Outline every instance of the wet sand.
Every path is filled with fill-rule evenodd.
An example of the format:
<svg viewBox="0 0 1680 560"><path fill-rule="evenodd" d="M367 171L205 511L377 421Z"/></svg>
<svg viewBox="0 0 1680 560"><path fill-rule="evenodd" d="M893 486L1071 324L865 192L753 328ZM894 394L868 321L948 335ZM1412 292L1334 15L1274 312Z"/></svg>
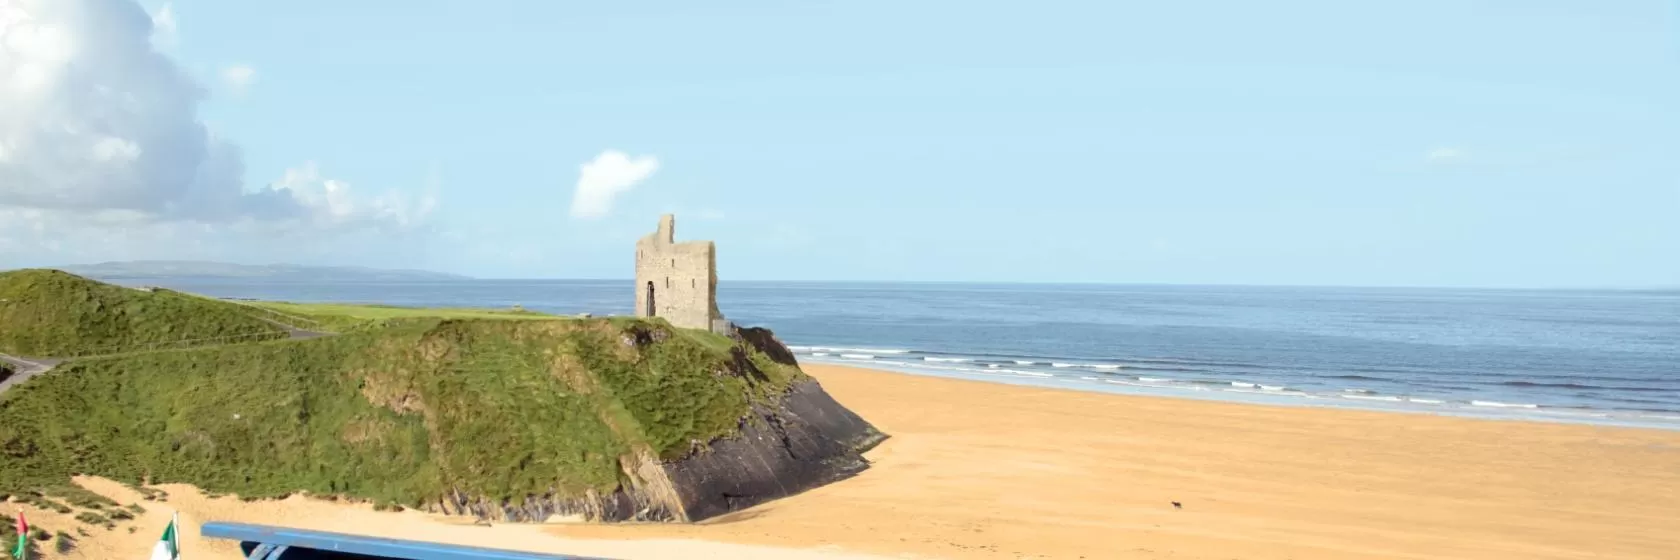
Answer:
<svg viewBox="0 0 1680 560"><path fill-rule="evenodd" d="M624 558L769 558L825 560L888 558L1442 559L1672 559L1680 549L1680 432L1225 403L1043 389L827 366L805 366L840 401L894 437L869 454L873 468L852 479L702 524L686 526L500 525L488 527L416 512L375 512L369 507L302 498L246 503L230 498L207 499L187 487L167 484L168 502L138 502L149 509L140 519L111 530L94 528L65 559L143 558L174 508L182 512L185 558L238 558L232 544L198 540L197 523L210 518L505 548ZM83 484L128 504L139 497L108 481L84 477ZM75 525L48 512L28 510L32 521L50 529Z"/></svg>

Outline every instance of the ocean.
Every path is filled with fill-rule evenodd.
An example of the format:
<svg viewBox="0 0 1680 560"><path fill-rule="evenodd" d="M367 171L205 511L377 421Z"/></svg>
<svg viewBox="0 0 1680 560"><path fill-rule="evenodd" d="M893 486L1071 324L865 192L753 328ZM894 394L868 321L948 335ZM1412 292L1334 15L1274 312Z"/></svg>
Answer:
<svg viewBox="0 0 1680 560"><path fill-rule="evenodd" d="M929 283L809 283L723 282L719 288L720 309L737 325L770 327L803 361L852 365L919 374L1116 393L1680 429L1680 290L1576 291L1111 285L1052 285ZM212 296L307 302L360 302L411 306L522 307L557 314L629 314L635 290L632 281L279 282L182 279L113 282L163 286Z"/></svg>

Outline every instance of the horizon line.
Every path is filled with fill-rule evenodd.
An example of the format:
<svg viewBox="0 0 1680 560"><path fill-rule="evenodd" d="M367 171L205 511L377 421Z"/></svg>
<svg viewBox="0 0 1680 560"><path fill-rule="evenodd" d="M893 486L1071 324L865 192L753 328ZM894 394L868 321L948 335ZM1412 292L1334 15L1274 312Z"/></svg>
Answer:
<svg viewBox="0 0 1680 560"><path fill-rule="evenodd" d="M1139 286L1172 287L1281 288L1422 290L1566 291L1680 291L1680 285L1610 285L1542 286L1358 284L1260 283L1223 282L1079 281L959 280L890 280L872 279L830 280L792 279L719 279L723 282L801 284L881 284L1035 286ZM332 265L300 265L292 263L274 263L263 265L251 265L218 261L173 261L178 262L196 262L258 267L269 266L289 266L358 269L398 273L409 272L432 273L459 278L437 279L347 279L339 281L403 283L438 283L472 281L511 282L528 281L599 282L634 282L634 277L612 278L515 277L485 277L423 269L386 269L375 267ZM172 275L164 274L144 274L133 276L107 276L122 279L206 278L260 280L264 277ZM37 268L64 270L88 265L57 265L0 269L4 271ZM143 262L147 261L108 261L97 264Z"/></svg>
<svg viewBox="0 0 1680 560"><path fill-rule="evenodd" d="M1680 285L1615 286L1520 286L1458 285L1414 285L1253 283L1157 282L1135 281L1020 281L998 280L826 280L746 279L726 280L720 279L719 283L736 282L798 284L929 284L996 285L1079 286L1155 286L1190 287L1304 288L1467 290L1552 291L1680 291ZM592 278L520 277L501 278L468 276L469 281L561 281L584 282L634 282L634 278ZM448 282L452 280L416 280L416 282Z"/></svg>

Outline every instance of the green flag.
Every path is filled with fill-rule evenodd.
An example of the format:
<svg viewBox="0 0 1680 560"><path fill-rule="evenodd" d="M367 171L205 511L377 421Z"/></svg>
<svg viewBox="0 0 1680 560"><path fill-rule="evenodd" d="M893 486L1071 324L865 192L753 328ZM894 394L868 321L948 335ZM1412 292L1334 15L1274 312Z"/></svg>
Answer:
<svg viewBox="0 0 1680 560"><path fill-rule="evenodd" d="M173 516L171 521L165 530L159 541L155 546L150 560L177 560L180 558L177 531L177 516Z"/></svg>
<svg viewBox="0 0 1680 560"><path fill-rule="evenodd" d="M10 555L17 560L26 560L28 540L28 526L22 511L20 509L16 522L16 529L17 535L15 545Z"/></svg>

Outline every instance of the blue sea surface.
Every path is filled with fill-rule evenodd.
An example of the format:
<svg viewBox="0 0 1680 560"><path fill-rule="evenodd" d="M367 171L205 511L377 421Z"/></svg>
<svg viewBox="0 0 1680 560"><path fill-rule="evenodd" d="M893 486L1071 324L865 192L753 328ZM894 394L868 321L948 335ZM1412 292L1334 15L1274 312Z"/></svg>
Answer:
<svg viewBox="0 0 1680 560"><path fill-rule="evenodd" d="M1611 424L1680 429L1680 291L1552 291L1204 286L722 282L719 288L720 309L737 325L770 327L806 361L847 364L922 374L1121 393ZM214 296L307 302L360 302L411 306L522 307L554 313L630 314L635 290L631 281L291 282L238 281L182 278L118 283L153 284Z"/></svg>

